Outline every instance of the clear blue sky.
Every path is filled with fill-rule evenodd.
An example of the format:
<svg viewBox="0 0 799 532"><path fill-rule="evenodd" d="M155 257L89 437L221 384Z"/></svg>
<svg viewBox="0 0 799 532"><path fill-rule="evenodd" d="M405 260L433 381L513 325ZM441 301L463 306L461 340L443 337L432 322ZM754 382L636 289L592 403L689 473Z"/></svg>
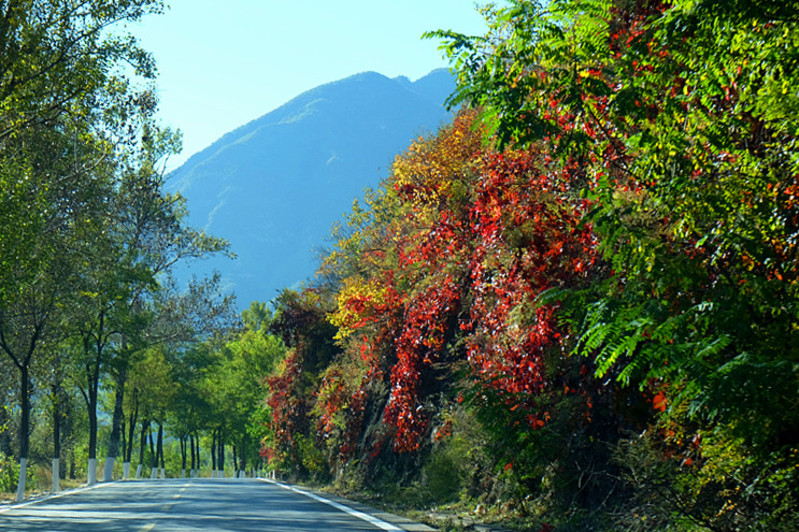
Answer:
<svg viewBox="0 0 799 532"><path fill-rule="evenodd" d="M174 167L227 132L274 109L299 94L318 85L370 70L392 77L403 75L415 80L436 68L448 66L435 40L422 40L421 36L426 30L449 29L470 34L484 34L484 20L471 0L168 0L171 7L162 15L147 17L141 24L128 28L155 57L159 71L158 83L162 123L183 131L184 151L169 164Z"/></svg>

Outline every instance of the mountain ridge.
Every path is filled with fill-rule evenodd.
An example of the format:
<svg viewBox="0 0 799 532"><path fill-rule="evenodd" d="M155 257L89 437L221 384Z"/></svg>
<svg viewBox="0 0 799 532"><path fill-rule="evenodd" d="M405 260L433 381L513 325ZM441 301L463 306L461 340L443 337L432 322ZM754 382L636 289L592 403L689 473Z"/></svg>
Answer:
<svg viewBox="0 0 799 532"><path fill-rule="evenodd" d="M251 300L268 301L281 289L309 279L317 268L314 250L321 246L334 223L340 220L367 186L375 186L387 175L395 155L404 150L414 138L436 130L452 116L442 105L454 88L454 80L446 69L437 69L413 82L403 76L390 78L375 72L364 72L310 89L275 109L223 135L206 148L193 155L169 176L170 188L187 197L190 224L227 239L238 258L234 263L216 257L197 269L219 269L228 288L236 291L241 307L248 307Z"/></svg>

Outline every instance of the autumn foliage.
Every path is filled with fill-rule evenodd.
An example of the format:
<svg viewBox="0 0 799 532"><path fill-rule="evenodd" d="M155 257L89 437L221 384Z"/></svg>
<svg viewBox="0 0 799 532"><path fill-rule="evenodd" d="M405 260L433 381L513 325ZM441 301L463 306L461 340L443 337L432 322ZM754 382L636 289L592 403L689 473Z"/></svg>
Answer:
<svg viewBox="0 0 799 532"><path fill-rule="evenodd" d="M379 485L379 472L391 471L407 484L423 478L436 498L435 475L453 475L459 494L499 493L529 515L563 515L563 529L792 529L797 457L797 235L799 231L796 74L784 52L795 53L799 23L794 11L711 0L691 3L555 1L545 11L535 3L517 0L503 10L486 10L491 32L478 38L438 31L459 70L459 88L452 101L468 106L435 135L415 140L396 160L389 178L357 204L319 273L317 311L326 318L337 351L313 375L304 400L315 417L309 435L324 452L330 472ZM276 424L288 426L291 400L279 385L271 397ZM279 379L300 379L288 365ZM459 470L455 454L469 464Z"/></svg>

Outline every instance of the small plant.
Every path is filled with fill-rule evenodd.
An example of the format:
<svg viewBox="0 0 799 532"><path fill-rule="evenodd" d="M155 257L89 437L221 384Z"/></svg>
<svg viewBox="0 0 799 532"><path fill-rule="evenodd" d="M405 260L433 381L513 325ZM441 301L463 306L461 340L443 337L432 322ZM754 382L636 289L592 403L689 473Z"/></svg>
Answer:
<svg viewBox="0 0 799 532"><path fill-rule="evenodd" d="M18 482L19 470L18 464L0 452L0 492L5 492L10 493L16 491Z"/></svg>

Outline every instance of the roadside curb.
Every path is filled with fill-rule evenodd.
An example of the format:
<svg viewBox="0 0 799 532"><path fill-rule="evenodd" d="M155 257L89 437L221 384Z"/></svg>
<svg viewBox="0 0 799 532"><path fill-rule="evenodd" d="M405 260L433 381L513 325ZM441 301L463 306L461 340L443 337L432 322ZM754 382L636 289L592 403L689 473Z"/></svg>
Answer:
<svg viewBox="0 0 799 532"><path fill-rule="evenodd" d="M453 514L445 514L434 512L427 515L434 524L440 523L444 526L449 527L455 526L459 529L468 530L478 532L514 532L514 529L510 529L496 524L489 524L483 523L473 518L460 516Z"/></svg>
<svg viewBox="0 0 799 532"><path fill-rule="evenodd" d="M105 486L111 486L121 481L117 480L116 481L104 482L99 482L92 486L84 486L63 490L56 493L51 493L44 495L23 500L22 502L0 503L0 514L16 509L25 507L53 499L61 498L65 496L99 488Z"/></svg>
<svg viewBox="0 0 799 532"><path fill-rule="evenodd" d="M257 480L278 486L332 506L351 515L362 519L384 530L391 531L422 532L435 532L436 529L410 519L373 508L363 504L327 493L306 488L302 488L286 483L278 482L270 479L258 478Z"/></svg>

